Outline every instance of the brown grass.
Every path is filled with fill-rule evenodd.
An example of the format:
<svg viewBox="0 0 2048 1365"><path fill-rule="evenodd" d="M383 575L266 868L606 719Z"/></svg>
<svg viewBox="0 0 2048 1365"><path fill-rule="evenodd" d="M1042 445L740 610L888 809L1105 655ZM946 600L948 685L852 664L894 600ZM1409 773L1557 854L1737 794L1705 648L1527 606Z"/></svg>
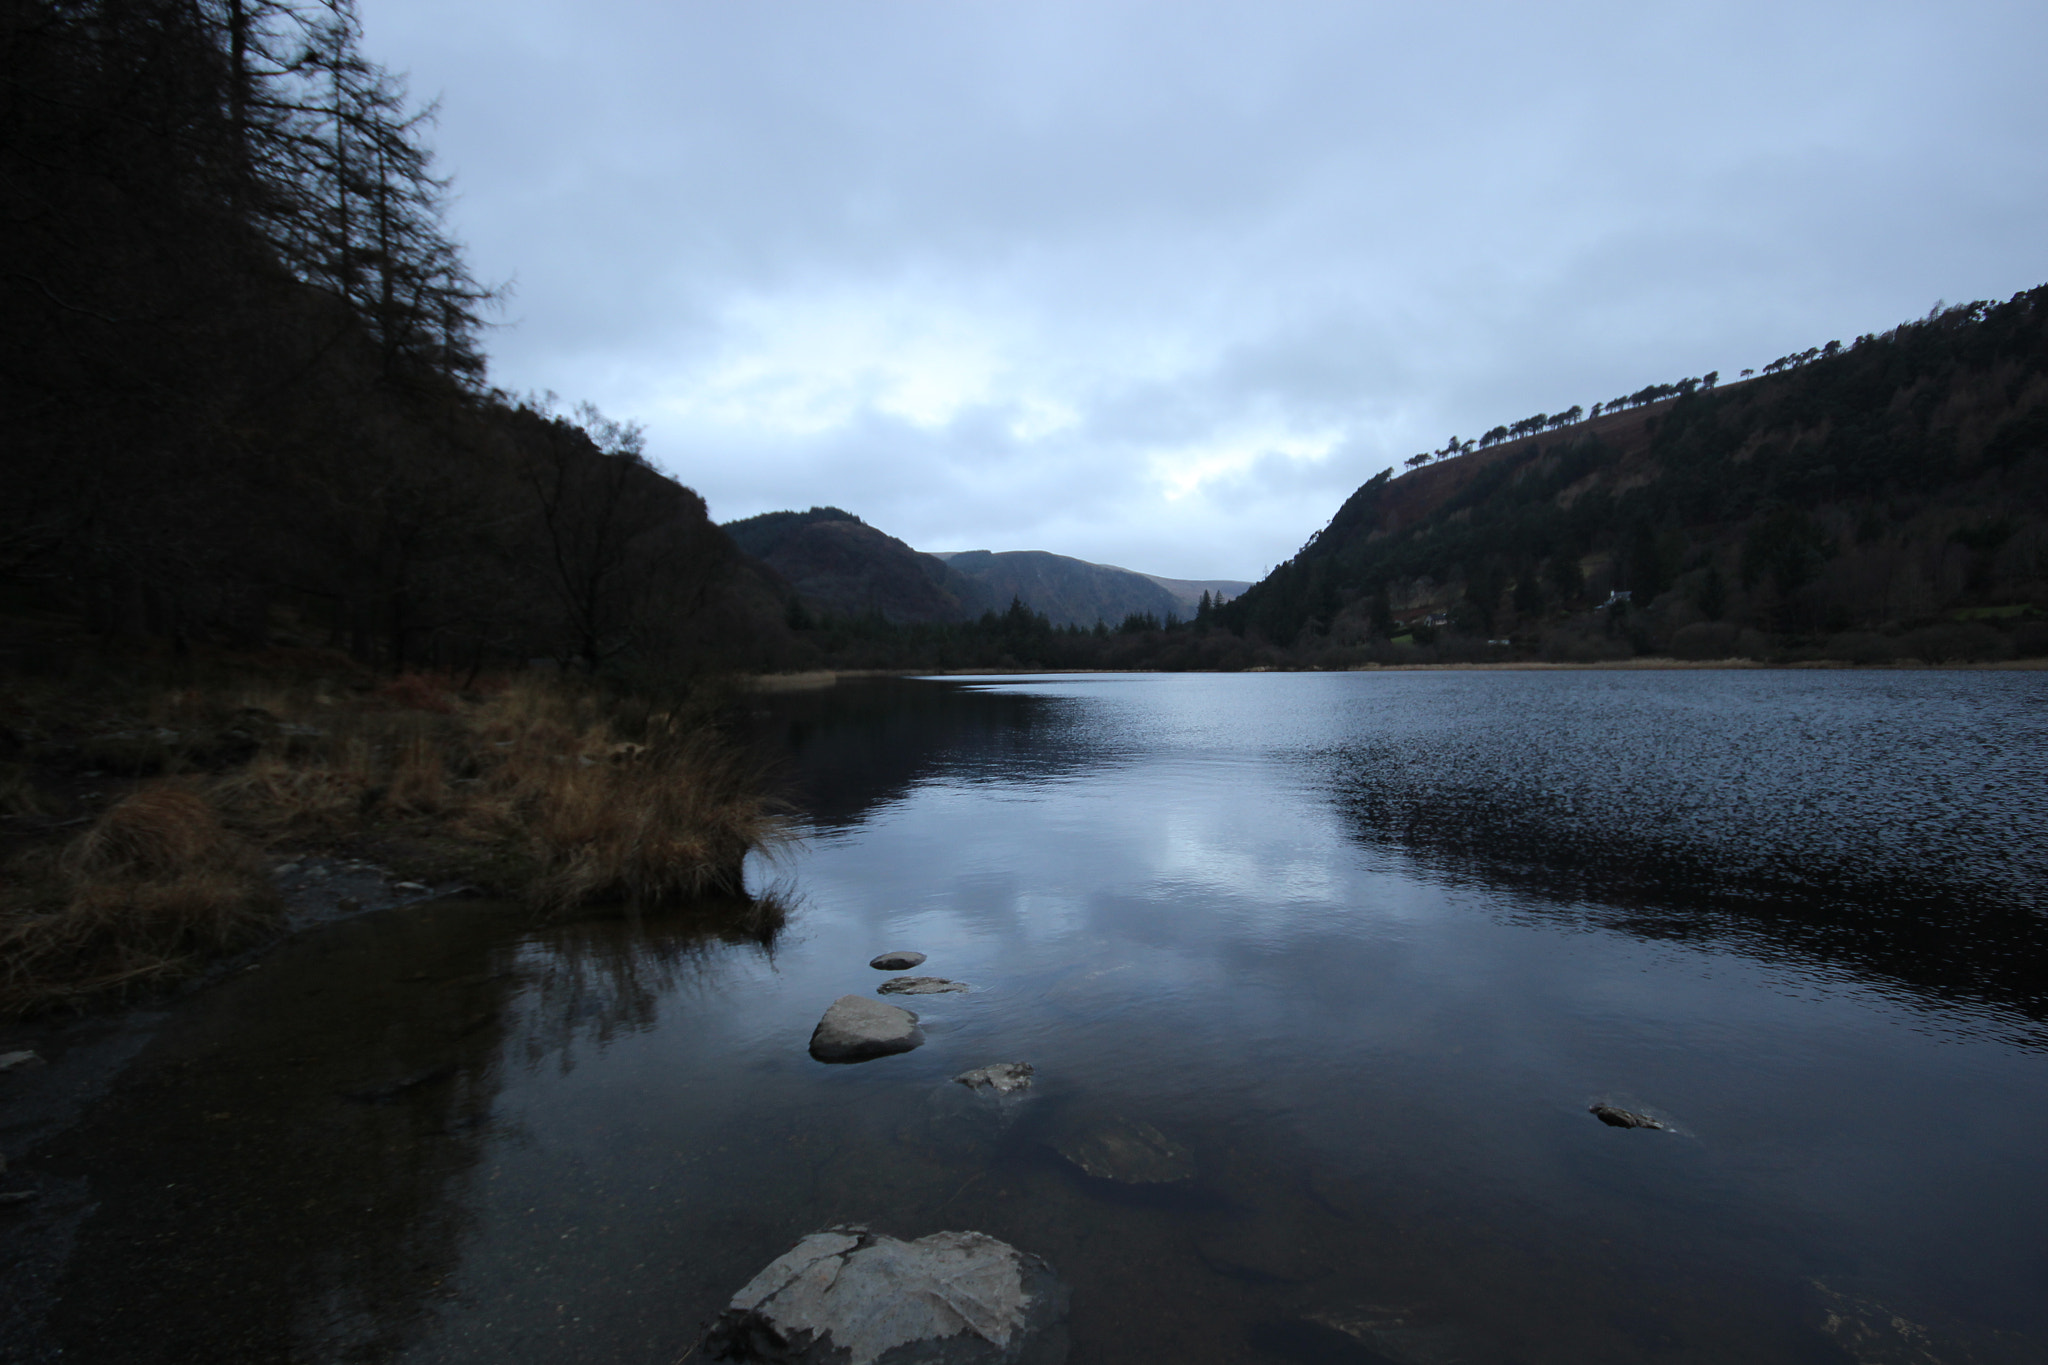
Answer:
<svg viewBox="0 0 2048 1365"><path fill-rule="evenodd" d="M544 869L528 894L539 908L557 912L598 903L618 903L644 908L673 904L713 892L741 894L741 867L748 849L776 844L786 833L770 804L761 797L760 774L737 755L696 735L666 740L636 753L623 753L605 763L556 767L532 804L531 828Z"/></svg>
<svg viewBox="0 0 2048 1365"><path fill-rule="evenodd" d="M188 783L162 782L138 788L52 856L26 859L18 866L28 874L0 923L0 1014L19 1014L114 993L184 973L201 957L248 943L273 923L279 906L259 850L227 829L207 796Z"/></svg>
<svg viewBox="0 0 2048 1365"><path fill-rule="evenodd" d="M342 837L378 821L432 830L438 837L496 853L531 870L523 894L537 908L553 914L606 903L649 908L712 892L737 893L745 853L787 837L776 803L765 797L765 774L695 721L558 684L522 679L460 704L447 716L420 702L425 684L407 684L405 712L370 711L328 716L320 741L268 746L240 772L219 780L215 789L234 820L269 839Z"/></svg>
<svg viewBox="0 0 2048 1365"><path fill-rule="evenodd" d="M44 846L16 859L0 894L0 1015L19 1013L175 975L270 924L275 913L263 848L415 848L449 874L519 897L551 916L608 904L650 909L714 892L738 894L745 853L785 838L778 805L765 796L764 774L714 735L703 715L681 716L569 682L522 678L466 692L429 675L406 675L382 686L324 678L119 694L73 730L128 734L157 747L128 770L184 773L140 786L62 849ZM0 801L14 814L38 813L36 783L0 772ZM98 764L100 749L80 745L79 760Z"/></svg>

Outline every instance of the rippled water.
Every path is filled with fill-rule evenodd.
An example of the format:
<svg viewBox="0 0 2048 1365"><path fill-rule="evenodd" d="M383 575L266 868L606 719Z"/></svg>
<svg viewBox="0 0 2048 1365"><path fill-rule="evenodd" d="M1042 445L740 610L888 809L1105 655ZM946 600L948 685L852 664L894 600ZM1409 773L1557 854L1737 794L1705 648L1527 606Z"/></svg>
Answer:
<svg viewBox="0 0 2048 1365"><path fill-rule="evenodd" d="M1045 1256L1072 1285L1075 1361L1755 1361L2048 1359L2044 868L2048 679L2030 673L1574 673L1067 677L843 686L766 705L756 723L788 756L809 836L795 855L752 872L792 906L784 929L703 915L525 930L502 907L457 905L341 925L213 995L81 1134L74 1162L102 1202L82 1233L59 1324L77 1359L675 1362L736 1287L803 1232L849 1220L904 1236L973 1227ZM819 1066L804 1045L825 1005L880 983L867 958L903 946L974 991L912 1000L930 1035L921 1050L856 1066ZM1083 1176L1056 1145L1119 1121L1148 1124L1193 1155L1191 1181L1139 1188ZM1002 1059L1033 1062L1039 1082L1019 1104L977 1099L948 1077ZM1586 1112L1598 1100L1659 1116L1670 1132L1614 1130ZM1896 1322L1926 1330L1911 1357Z"/></svg>

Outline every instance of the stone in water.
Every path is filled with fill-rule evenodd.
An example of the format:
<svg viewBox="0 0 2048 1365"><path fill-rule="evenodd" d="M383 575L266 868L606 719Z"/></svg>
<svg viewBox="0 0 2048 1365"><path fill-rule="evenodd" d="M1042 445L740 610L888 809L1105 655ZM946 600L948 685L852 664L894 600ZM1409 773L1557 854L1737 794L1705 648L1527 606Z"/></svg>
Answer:
<svg viewBox="0 0 2048 1365"><path fill-rule="evenodd" d="M925 1041L914 1013L864 996L846 995L830 1006L814 1031L810 1044L811 1055L822 1062L854 1062L914 1049Z"/></svg>
<svg viewBox="0 0 2048 1365"><path fill-rule="evenodd" d="M1172 1183L1191 1178L1195 1170L1192 1154L1147 1123L1116 1118L1100 1126L1061 1138L1054 1144L1059 1153L1089 1176L1130 1184L1159 1184Z"/></svg>
<svg viewBox="0 0 2048 1365"><path fill-rule="evenodd" d="M897 976L883 983L878 989L882 994L930 994L969 991L969 986L965 983L929 976Z"/></svg>
<svg viewBox="0 0 2048 1365"><path fill-rule="evenodd" d="M1594 1104L1588 1110L1603 1123L1615 1127L1663 1130L1667 1127L1663 1122L1648 1116L1607 1104Z"/></svg>
<svg viewBox="0 0 2048 1365"><path fill-rule="evenodd" d="M926 955L920 952L910 951L894 951L881 954L871 960L870 966L879 970L904 971L917 966L926 961Z"/></svg>
<svg viewBox="0 0 2048 1365"><path fill-rule="evenodd" d="M1064 1357L1064 1333L1055 1330L1065 1317L1068 1293L1045 1263L983 1233L946 1231L907 1243L854 1226L812 1233L764 1269L737 1293L703 1340L712 1360L789 1362L795 1365L872 1365L886 1355L889 1365L1047 1365Z"/></svg>
<svg viewBox="0 0 2048 1365"><path fill-rule="evenodd" d="M1001 1096L1030 1087L1034 1069L1030 1063L1015 1062L1011 1063L998 1063L968 1071L954 1077L954 1081L973 1089L988 1089Z"/></svg>

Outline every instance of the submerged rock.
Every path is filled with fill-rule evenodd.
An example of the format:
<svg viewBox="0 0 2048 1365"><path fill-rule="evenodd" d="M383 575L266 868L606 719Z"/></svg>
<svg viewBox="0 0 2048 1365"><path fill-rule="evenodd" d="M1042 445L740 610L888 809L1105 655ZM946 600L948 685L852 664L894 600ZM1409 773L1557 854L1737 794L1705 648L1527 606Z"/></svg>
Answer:
<svg viewBox="0 0 2048 1365"><path fill-rule="evenodd" d="M1297 1353L1328 1359L1342 1351L1389 1365L1467 1365L1471 1362L1495 1357L1471 1332L1433 1321L1413 1307L1367 1304L1335 1306L1306 1313L1289 1324L1294 1330L1284 1333Z"/></svg>
<svg viewBox="0 0 2048 1365"><path fill-rule="evenodd" d="M1196 1171L1191 1153L1150 1125L1139 1121L1117 1118L1086 1129L1073 1131L1054 1140L1055 1150L1089 1176L1129 1184L1165 1184L1190 1179Z"/></svg>
<svg viewBox="0 0 2048 1365"><path fill-rule="evenodd" d="M971 988L965 983L929 976L898 976L884 982L878 989L881 994L931 994L957 992L966 992Z"/></svg>
<svg viewBox="0 0 2048 1365"><path fill-rule="evenodd" d="M1668 1125L1650 1116L1603 1103L1597 1103L1589 1107L1589 1111L1604 1124L1617 1127L1665 1130Z"/></svg>
<svg viewBox="0 0 2048 1365"><path fill-rule="evenodd" d="M709 1360L821 1365L1055 1365L1064 1359L1067 1291L1044 1261L979 1232L939 1232L908 1243L852 1226L810 1234L740 1289L703 1339Z"/></svg>
<svg viewBox="0 0 2048 1365"><path fill-rule="evenodd" d="M1011 1063L998 1063L964 1072L954 1077L954 1081L971 1089L988 1089L1001 1096L1030 1087L1035 1070L1030 1063L1015 1062Z"/></svg>
<svg viewBox="0 0 2048 1365"><path fill-rule="evenodd" d="M11 1071L23 1066L42 1065L44 1060L33 1050L21 1050L0 1054L0 1073Z"/></svg>
<svg viewBox="0 0 2048 1365"><path fill-rule="evenodd" d="M1326 1277L1333 1269L1329 1259L1313 1246L1298 1227L1252 1224L1223 1230L1197 1240L1196 1249L1203 1261L1216 1273L1253 1283L1304 1284Z"/></svg>
<svg viewBox="0 0 2048 1365"><path fill-rule="evenodd" d="M870 960L870 967L880 970L901 971L916 967L926 961L926 955L920 952L902 950L883 953Z"/></svg>
<svg viewBox="0 0 2048 1365"><path fill-rule="evenodd" d="M814 1031L809 1046L812 1057L824 1062L852 1062L911 1050L922 1044L925 1036L917 1026L917 1016L910 1011L862 996L846 995L829 1007Z"/></svg>

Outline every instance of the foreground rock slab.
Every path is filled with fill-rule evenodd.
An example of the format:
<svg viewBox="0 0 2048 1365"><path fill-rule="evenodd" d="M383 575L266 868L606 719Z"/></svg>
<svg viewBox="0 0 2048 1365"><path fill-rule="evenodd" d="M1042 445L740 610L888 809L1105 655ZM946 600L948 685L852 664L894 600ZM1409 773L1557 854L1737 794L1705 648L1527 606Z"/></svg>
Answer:
<svg viewBox="0 0 2048 1365"><path fill-rule="evenodd" d="M1055 1150L1089 1176L1129 1184L1167 1184L1189 1179L1196 1173L1193 1155L1149 1124L1118 1118L1065 1134L1054 1141Z"/></svg>
<svg viewBox="0 0 2048 1365"><path fill-rule="evenodd" d="M770 1361L799 1365L1054 1365L1065 1359L1068 1292L1045 1262L982 1233L947 1231L906 1242L851 1226L810 1234L743 1286L703 1339L708 1359L745 1362Z"/></svg>
<svg viewBox="0 0 2048 1365"><path fill-rule="evenodd" d="M882 994L932 994L969 991L970 987L965 983L932 976L899 976L882 983L878 990Z"/></svg>
<svg viewBox="0 0 2048 1365"><path fill-rule="evenodd" d="M846 995L829 1007L814 1031L809 1046L811 1055L822 1062L853 1062L913 1050L925 1041L915 1013L862 996Z"/></svg>
<svg viewBox="0 0 2048 1365"><path fill-rule="evenodd" d="M1668 1125L1655 1118L1607 1104L1595 1104L1589 1107L1589 1111L1604 1124L1615 1127L1665 1130Z"/></svg>
<svg viewBox="0 0 2048 1365"><path fill-rule="evenodd" d="M1030 1063L1015 1062L1011 1063L996 1063L964 1072L951 1079L973 1090L987 1089L998 1095L1005 1095L1026 1089L1030 1086L1035 1071Z"/></svg>
<svg viewBox="0 0 2048 1365"><path fill-rule="evenodd" d="M882 953L871 960L869 966L878 970L904 971L915 967L926 961L926 955L915 951L901 950Z"/></svg>

